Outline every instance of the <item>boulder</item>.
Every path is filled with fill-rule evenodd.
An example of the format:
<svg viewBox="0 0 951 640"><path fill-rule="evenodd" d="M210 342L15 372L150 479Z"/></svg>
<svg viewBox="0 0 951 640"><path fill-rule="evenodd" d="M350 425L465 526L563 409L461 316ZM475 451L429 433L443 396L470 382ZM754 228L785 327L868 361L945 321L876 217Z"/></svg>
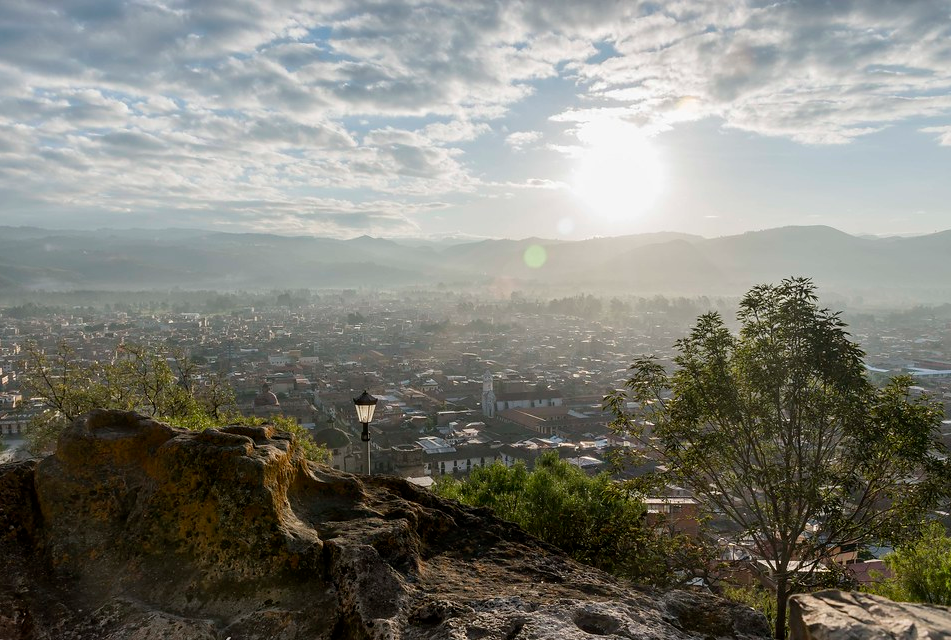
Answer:
<svg viewBox="0 0 951 640"><path fill-rule="evenodd" d="M790 600L789 613L790 633L792 640L951 640L951 608L908 603L894 602L885 598L860 592L846 592L835 590L828 590L809 594L794 595Z"/></svg>
<svg viewBox="0 0 951 640"><path fill-rule="evenodd" d="M0 639L239 640L555 638L755 638L769 636L765 619L748 608L706 594L680 591L660 593L620 582L597 570L578 563L485 510L464 507L395 477L359 477L307 462L292 437L268 427L235 426L195 433L127 412L95 411L76 420L62 435L55 454L43 460L0 465Z"/></svg>

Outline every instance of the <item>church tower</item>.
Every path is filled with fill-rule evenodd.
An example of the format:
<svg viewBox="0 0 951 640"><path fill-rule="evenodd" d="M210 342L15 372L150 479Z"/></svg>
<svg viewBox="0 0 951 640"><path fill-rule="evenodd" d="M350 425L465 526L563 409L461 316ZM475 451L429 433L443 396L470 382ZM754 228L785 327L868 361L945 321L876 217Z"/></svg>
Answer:
<svg viewBox="0 0 951 640"><path fill-rule="evenodd" d="M493 381L491 372L487 370L484 375L483 380L482 405L482 412L484 416L491 418L495 418L496 404L496 397L493 388Z"/></svg>

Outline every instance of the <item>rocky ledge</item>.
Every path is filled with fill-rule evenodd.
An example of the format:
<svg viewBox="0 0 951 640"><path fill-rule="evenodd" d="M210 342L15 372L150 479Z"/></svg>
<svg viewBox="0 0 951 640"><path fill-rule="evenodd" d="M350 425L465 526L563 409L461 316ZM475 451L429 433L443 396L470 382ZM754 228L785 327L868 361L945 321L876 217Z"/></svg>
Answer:
<svg viewBox="0 0 951 640"><path fill-rule="evenodd" d="M951 608L918 604L892 602L885 598L865 593L827 590L809 594L794 595L790 600L790 629L793 640L951 640Z"/></svg>
<svg viewBox="0 0 951 640"><path fill-rule="evenodd" d="M487 512L460 506L394 477L357 477L306 462L291 437L267 427L232 427L195 433L130 413L97 410L79 419L61 437L56 454L43 460L0 465L0 637L13 640L70 639L201 640L384 639L640 638L751 638L769 635L764 618L749 609L706 595L680 591L657 593L623 584L566 556Z"/></svg>

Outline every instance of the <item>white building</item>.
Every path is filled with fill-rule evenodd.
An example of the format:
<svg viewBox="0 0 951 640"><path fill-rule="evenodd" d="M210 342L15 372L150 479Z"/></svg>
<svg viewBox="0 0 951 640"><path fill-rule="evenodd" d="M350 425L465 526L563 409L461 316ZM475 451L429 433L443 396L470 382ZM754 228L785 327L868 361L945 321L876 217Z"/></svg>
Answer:
<svg viewBox="0 0 951 640"><path fill-rule="evenodd" d="M483 387L481 407L483 415L489 418L494 418L496 414L496 397L493 388L493 381L491 371L485 371L483 378Z"/></svg>

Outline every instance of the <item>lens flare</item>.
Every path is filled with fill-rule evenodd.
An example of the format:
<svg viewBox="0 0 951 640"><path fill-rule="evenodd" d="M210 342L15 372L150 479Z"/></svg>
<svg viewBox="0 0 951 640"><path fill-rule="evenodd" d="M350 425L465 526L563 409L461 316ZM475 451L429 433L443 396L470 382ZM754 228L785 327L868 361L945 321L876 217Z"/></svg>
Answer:
<svg viewBox="0 0 951 640"><path fill-rule="evenodd" d="M547 262L547 252L543 246L534 244L527 247L523 256L524 263L529 267L535 269L541 268Z"/></svg>

